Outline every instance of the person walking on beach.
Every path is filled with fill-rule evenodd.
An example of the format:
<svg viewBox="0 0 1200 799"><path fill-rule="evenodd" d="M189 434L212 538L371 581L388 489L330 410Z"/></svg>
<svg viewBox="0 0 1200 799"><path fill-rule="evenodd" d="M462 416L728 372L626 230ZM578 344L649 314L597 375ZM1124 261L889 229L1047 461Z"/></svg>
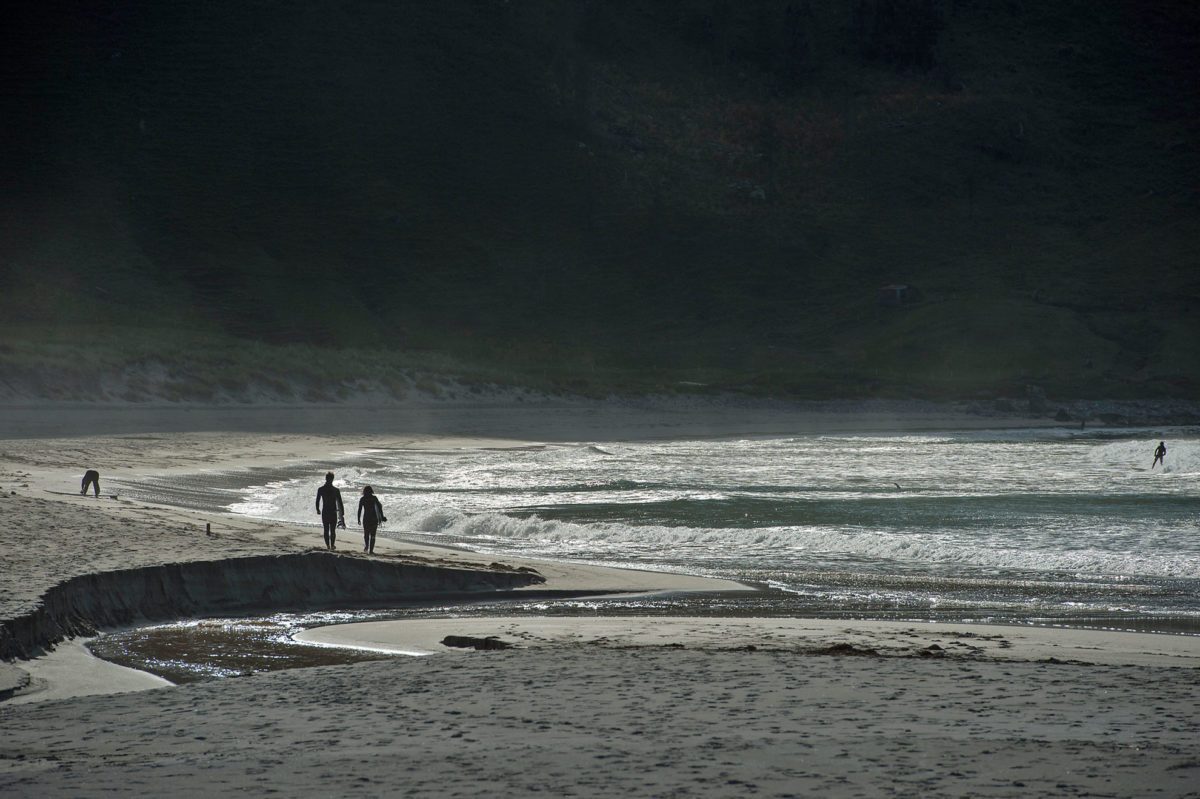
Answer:
<svg viewBox="0 0 1200 799"><path fill-rule="evenodd" d="M1165 442L1160 441L1160 442L1154 453L1154 461L1152 465L1152 469L1160 463L1161 463L1165 466L1165 456L1167 452L1167 448L1165 446Z"/></svg>
<svg viewBox="0 0 1200 799"><path fill-rule="evenodd" d="M94 490L94 496L98 499L100 490L99 485L99 471L92 469L88 469L83 476L80 495L86 495L90 485Z"/></svg>
<svg viewBox="0 0 1200 799"><path fill-rule="evenodd" d="M324 540L327 549L335 550L336 530L340 520L344 518L344 507L340 490L333 485L334 474L330 472L325 475L325 484L318 489L316 500L316 510L322 519Z"/></svg>
<svg viewBox="0 0 1200 799"><path fill-rule="evenodd" d="M363 527L364 537L364 551L372 555L376 538L376 533L379 523L386 521L380 500L374 495L372 487L366 485L362 492L358 508L358 522Z"/></svg>

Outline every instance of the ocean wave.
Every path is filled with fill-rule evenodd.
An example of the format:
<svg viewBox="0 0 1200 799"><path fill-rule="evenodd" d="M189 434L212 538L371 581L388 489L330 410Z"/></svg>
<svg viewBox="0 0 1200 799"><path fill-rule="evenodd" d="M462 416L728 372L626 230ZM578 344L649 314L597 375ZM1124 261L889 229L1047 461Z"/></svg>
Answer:
<svg viewBox="0 0 1200 799"><path fill-rule="evenodd" d="M468 514L445 507L422 507L392 517L386 529L402 536L405 531L424 533L470 545L503 544L506 549L531 554L587 553L590 558L610 557L673 560L682 557L695 562L737 560L760 567L785 563L803 563L808 557L826 560L855 559L936 565L954 565L1022 571L1136 575L1179 578L1200 578L1200 556L1184 554L1138 553L1090 548L1060 551L991 536L968 542L950 535L825 527L706 528L608 523L579 523L493 513Z"/></svg>
<svg viewBox="0 0 1200 799"><path fill-rule="evenodd" d="M1200 440L1184 439L1166 442L1167 454L1162 465L1152 467L1155 449L1161 439L1113 441L1090 449L1088 457L1093 464L1139 471L1149 471L1161 474L1200 474Z"/></svg>
<svg viewBox="0 0 1200 799"><path fill-rule="evenodd" d="M352 525L362 484L373 483L389 518L384 534L417 536L487 551L695 569L760 570L851 563L882 572L900 566L937 572L944 568L1200 579L1200 544L1192 534L1198 499L1188 475L1200 473L1200 440L1181 437L1168 442L1167 466L1149 470L1156 439L988 442L945 436L670 442L605 446L621 458L607 457L582 445L527 451L373 454L371 463L334 467ZM322 468L301 478L281 479L244 489L229 509L246 515L313 524Z"/></svg>

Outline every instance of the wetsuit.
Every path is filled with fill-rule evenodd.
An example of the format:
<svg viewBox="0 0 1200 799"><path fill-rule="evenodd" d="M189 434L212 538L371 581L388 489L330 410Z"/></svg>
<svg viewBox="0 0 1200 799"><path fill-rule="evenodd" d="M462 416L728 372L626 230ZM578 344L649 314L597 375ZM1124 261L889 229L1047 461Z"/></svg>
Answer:
<svg viewBox="0 0 1200 799"><path fill-rule="evenodd" d="M81 494L86 494L89 486L93 487L95 496L99 497L99 472L93 469L89 469L85 473L82 480L81 490Z"/></svg>
<svg viewBox="0 0 1200 799"><path fill-rule="evenodd" d="M316 507L322 518L324 540L328 549L335 549L336 529L339 518L344 516L344 508L340 490L331 483L326 483L317 490Z"/></svg>
<svg viewBox="0 0 1200 799"><path fill-rule="evenodd" d="M1164 443L1160 441L1160 445L1156 449L1154 455L1154 463L1152 467L1162 462L1165 468L1165 455L1167 451Z"/></svg>
<svg viewBox="0 0 1200 799"><path fill-rule="evenodd" d="M367 495L360 499L358 510L358 519L364 531L364 552L373 553L378 525L384 518L381 503L375 495Z"/></svg>

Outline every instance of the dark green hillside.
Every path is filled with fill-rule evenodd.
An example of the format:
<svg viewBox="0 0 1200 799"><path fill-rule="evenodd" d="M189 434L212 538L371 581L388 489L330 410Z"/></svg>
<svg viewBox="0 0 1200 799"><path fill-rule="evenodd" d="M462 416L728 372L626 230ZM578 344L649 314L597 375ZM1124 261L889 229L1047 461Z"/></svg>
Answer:
<svg viewBox="0 0 1200 799"><path fill-rule="evenodd" d="M1200 7L1190 2L919 0L696 2L509 0L179 3L56 0L20 6L3 28L0 162L0 363L36 375L39 363L94 363L109 369L202 350L201 371L220 383L220 353L247 341L265 369L303 352L353 363L448 356L467 369L574 388L643 390L683 383L796 396L989 396L1040 386L1059 396L1194 396L1200 391L1200 134ZM919 303L882 308L876 290L893 282L918 286Z"/></svg>

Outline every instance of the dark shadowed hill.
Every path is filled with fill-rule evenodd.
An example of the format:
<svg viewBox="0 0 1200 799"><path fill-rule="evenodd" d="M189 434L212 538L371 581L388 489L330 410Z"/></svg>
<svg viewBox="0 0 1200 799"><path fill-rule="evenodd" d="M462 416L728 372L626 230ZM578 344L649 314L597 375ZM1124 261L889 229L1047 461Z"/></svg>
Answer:
<svg viewBox="0 0 1200 799"><path fill-rule="evenodd" d="M696 2L510 0L180 3L56 0L11 8L3 26L0 233L0 358L32 375L45 347L78 346L85 363L175 357L199 341L222 349L246 340L269 363L276 346L308 345L313 358L339 359L334 349L437 353L545 385L642 390L680 384L796 396L989 396L1040 387L1060 396L1195 396L1200 387L1200 183L1200 7L1191 2L920 0ZM916 286L900 306L881 305L881 286Z"/></svg>

